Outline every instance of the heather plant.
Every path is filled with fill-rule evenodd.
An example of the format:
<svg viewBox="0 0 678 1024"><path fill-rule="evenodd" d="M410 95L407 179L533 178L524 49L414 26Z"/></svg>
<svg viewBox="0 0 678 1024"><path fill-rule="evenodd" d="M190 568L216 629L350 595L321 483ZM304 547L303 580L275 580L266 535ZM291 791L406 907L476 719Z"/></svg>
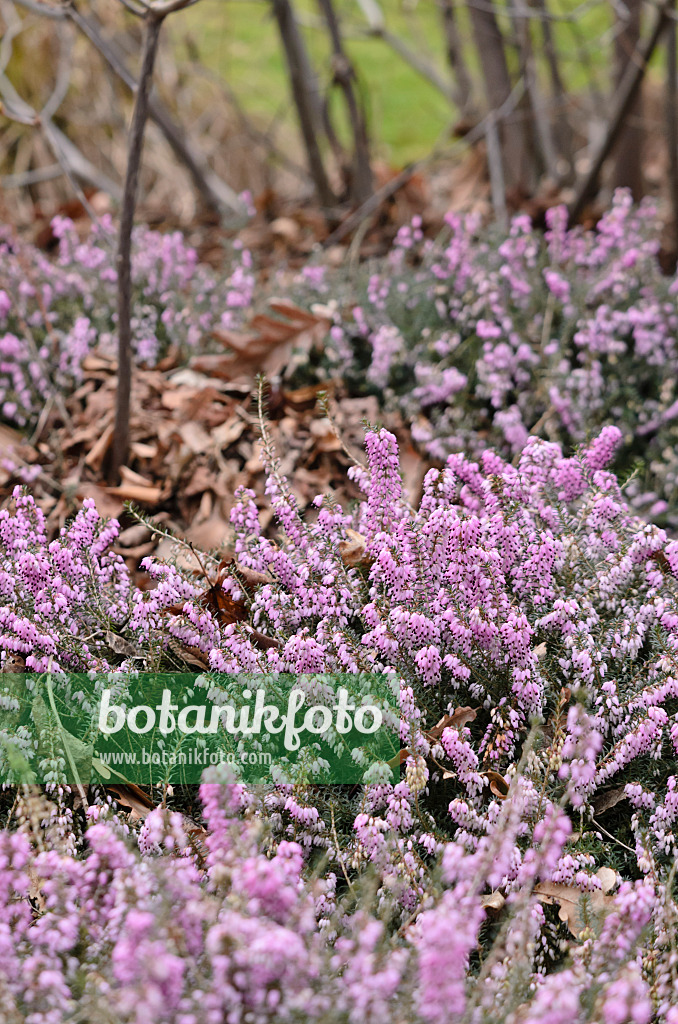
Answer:
<svg viewBox="0 0 678 1024"><path fill-rule="evenodd" d="M275 542L262 534L253 494L242 490L232 514L236 563L222 576L225 593L248 608L248 618L223 626L203 601L206 582L166 563L145 563L156 587L137 591L121 561L109 552L118 524L101 522L91 503L55 541L47 542L33 499L17 490L14 509L0 518L4 663L21 655L35 670L50 668L56 697L68 698L66 668L129 669L161 666L171 646L204 658L212 670L233 675L255 672L377 671L392 675L400 690L402 779L396 785L369 773L361 787L321 787L310 774L299 784L230 789L214 780L203 788L207 836L196 845L179 819L158 808L139 834L141 861L104 810L85 838L40 855L14 831L4 832L7 905L16 919L15 938L4 932L2 979L17 1020L86 1019L196 1021L297 1019L439 1021L676 1021L675 890L678 685L676 679L678 543L634 514L610 466L623 436L610 426L568 458L556 444L530 437L513 465L491 450L475 462L455 453L428 474L416 509L404 499L395 437L384 429L367 433L365 463L350 470L366 499L350 512L320 494L312 517L299 514L263 427L269 496L281 530ZM44 880L45 907L34 922L25 899L34 878ZM16 700L16 675L8 674L2 701Z"/></svg>
<svg viewBox="0 0 678 1024"><path fill-rule="evenodd" d="M494 447L504 456L517 457L532 432L562 445L569 453L611 421L623 430L617 468L626 477L640 459L644 468L626 494L635 506L674 522L678 485L678 421L677 278L662 275L658 262L659 227L654 206L648 201L634 208L628 193L620 190L594 230L568 229L565 208L548 210L546 232L534 230L527 215L515 216L507 235L471 216L449 215L446 230L435 241L425 237L419 219L401 230L388 257L368 265L349 282L336 275L305 273L296 287L310 301L330 302L335 322L329 335L323 362L354 391L372 390L385 408L399 409L411 425L413 437L432 457L442 462L453 451L477 458L486 447Z"/></svg>
<svg viewBox="0 0 678 1024"><path fill-rule="evenodd" d="M544 911L534 893L534 882L560 853L567 834L562 813L553 815L540 836L541 844L522 873L522 888L509 897L503 923L490 942L484 934L490 924L481 894L510 863L524 808L518 786L515 802L503 805L496 835L472 854L460 842L448 842L438 862L428 907L399 931L390 926L388 906L365 891L340 892L336 874L307 873L303 846L287 839L274 840L262 819L261 796L217 776L201 786L207 835L198 845L181 814L157 807L133 837L104 800L88 807L84 854L74 857L55 836L53 808L46 798L24 790L17 803L18 830L0 832L0 1005L7 1024L62 1024L67 1021L162 1022L181 1024L293 1020L433 1023L455 1021L593 1022L647 1024L652 1019L674 1024L676 1017L670 972L658 983L664 964L659 931L668 923L661 891L650 879L620 885L595 931L590 925L561 949L562 969L549 972L539 935L545 928ZM487 955L478 961L479 943Z"/></svg>
<svg viewBox="0 0 678 1024"><path fill-rule="evenodd" d="M625 492L632 505L655 520L674 527L678 494L678 380L676 278L662 275L657 259L659 231L654 207L649 201L636 208L622 190L593 232L567 226L564 208L548 210L546 232L534 230L527 215L516 216L507 235L471 216L448 216L446 230L435 240L427 239L418 220L400 230L390 254L349 275L313 261L293 281L279 282L298 304L319 305L333 323L324 344L297 373L299 383L314 377L334 377L349 394L375 393L383 409L397 409L404 416L417 443L441 465L449 453L463 453L476 460L486 447L515 459L532 433L561 445L568 455L612 421L623 431L614 467L623 479L635 473ZM80 380L82 360L94 347L112 354L116 346L114 240L111 222L104 217L81 244L70 221L57 217L53 227L60 244L56 261L8 237L0 248L0 411L3 419L21 426L35 422L47 396L72 388ZM153 365L172 348L181 358L205 343L212 327L238 328L249 319L257 293L251 255L236 246L225 271L217 273L202 266L178 233L165 235L139 227L135 233L133 345L138 362Z"/></svg>
<svg viewBox="0 0 678 1024"><path fill-rule="evenodd" d="M6 234L0 238L0 408L2 418L21 427L35 423L46 401L60 392L69 392L82 378L82 361L95 348L103 355L116 355L116 305L115 230L107 215L93 225L88 238L81 242L72 221L58 216L51 225L58 244L56 260ZM236 245L226 273L219 276L198 262L197 252L186 244L180 232L164 234L139 226L133 234L132 275L134 306L132 329L134 357L139 364L154 366L171 350L181 359L197 348L214 326L235 327L251 302L254 283L250 253Z"/></svg>

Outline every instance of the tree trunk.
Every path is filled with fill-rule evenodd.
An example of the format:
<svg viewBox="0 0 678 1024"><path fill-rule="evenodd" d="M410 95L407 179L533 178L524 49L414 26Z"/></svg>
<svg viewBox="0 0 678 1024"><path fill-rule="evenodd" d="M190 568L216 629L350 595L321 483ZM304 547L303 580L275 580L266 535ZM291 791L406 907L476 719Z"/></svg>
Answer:
<svg viewBox="0 0 678 1024"><path fill-rule="evenodd" d="M457 102L462 118L472 118L473 110L473 88L471 76L465 59L462 42L459 35L455 12L455 0L438 0L442 18L448 62L456 83Z"/></svg>
<svg viewBox="0 0 678 1024"><path fill-rule="evenodd" d="M372 193L372 178L366 122L354 88L356 81L355 71L344 49L338 20L331 0L319 0L319 4L327 24L332 46L333 80L344 92L354 143L353 161L350 175L349 190L352 200L360 204L366 201Z"/></svg>
<svg viewBox="0 0 678 1024"><path fill-rule="evenodd" d="M640 88L626 116L626 122L620 132L615 148L615 159L612 179L614 187L626 187L630 189L636 202L642 197L644 189L643 182L642 162L645 134L642 122L643 114L643 103L642 92ZM624 6L619 5L618 33L615 40L615 81L618 88L629 62L634 61L640 37L642 0L625 0Z"/></svg>
<svg viewBox="0 0 678 1024"><path fill-rule="evenodd" d="M487 101L491 111L497 111L511 94L512 86L504 46L504 40L493 10L489 7L478 7L474 0L467 1L475 42L481 64ZM521 189L528 192L534 187L534 167L525 123L513 115L508 123L504 122L501 128L503 171L507 189Z"/></svg>
<svg viewBox="0 0 678 1024"><path fill-rule="evenodd" d="M117 485L120 469L127 461L129 445L129 430L132 372L132 332L131 328L132 290L131 243L138 189L144 135L154 68L162 23L161 19L147 18L142 64L131 125L126 177L121 214L117 257L118 289L118 357L116 410L110 469L110 481Z"/></svg>
<svg viewBox="0 0 678 1024"><path fill-rule="evenodd" d="M667 32L667 59L665 112L666 116L666 137L669 159L669 190L671 201L673 236L673 244L669 259L669 270L675 272L678 254L678 73L676 47L677 43L676 23L672 19ZM675 1L672 8L675 10Z"/></svg>
<svg viewBox="0 0 678 1024"><path fill-rule="evenodd" d="M321 205L329 210L335 205L336 199L327 178L319 143L322 122L321 107L316 79L292 7L291 0L272 0L273 9L284 50L290 77L292 92L307 155L309 170Z"/></svg>

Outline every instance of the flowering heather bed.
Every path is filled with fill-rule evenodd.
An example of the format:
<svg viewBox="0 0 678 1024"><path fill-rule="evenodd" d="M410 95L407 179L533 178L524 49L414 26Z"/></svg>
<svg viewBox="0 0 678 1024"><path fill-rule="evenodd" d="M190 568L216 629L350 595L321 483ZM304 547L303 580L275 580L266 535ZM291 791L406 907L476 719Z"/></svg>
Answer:
<svg viewBox="0 0 678 1024"><path fill-rule="evenodd" d="M657 260L659 229L651 202L634 208L627 193L620 190L595 231L567 230L564 208L549 210L546 234L533 230L527 216L515 217L508 236L480 226L474 217L449 217L447 228L437 240L425 239L418 221L401 230L390 256L353 275L310 264L294 280L270 284L300 305L317 303L334 322L324 343L295 373L299 383L331 377L343 395L377 394L381 408L401 411L421 449L440 462L455 451L476 459L488 447L508 458L517 457L531 432L561 445L568 454L611 422L623 431L615 468L623 480L636 471L625 492L633 507L668 526L678 527L678 279L662 275ZM116 311L113 228L106 218L81 244L70 221L58 218L53 228L60 241L56 263L29 246L0 238L0 411L4 419L19 426L36 424L47 396L78 384L82 359L94 347L113 352ZM202 267L180 236L137 229L134 260L135 304L134 341L137 361L154 366L172 348L185 356L205 346L213 328L238 329L246 324L257 291L250 253L236 247L222 274Z"/></svg>
<svg viewBox="0 0 678 1024"><path fill-rule="evenodd" d="M86 811L62 787L45 796L21 792L14 812L20 823L0 833L0 1008L8 1022L114 1021L204 1024L293 1021L445 1024L449 1022L678 1022L675 883L678 721L678 543L634 514L609 467L623 437L610 425L569 459L556 444L530 437L512 464L486 450L477 463L453 453L443 469L429 471L416 510L403 497L395 438L385 430L367 433L367 463L352 470L366 498L350 515L321 495L314 519L299 516L269 444L264 444L270 498L281 529L279 544L262 537L251 493L242 492L233 513L238 564L223 585L233 600L248 599L248 620L223 627L204 610L200 584L170 565L149 564L157 588L137 592L121 559L110 551L118 524L102 522L90 502L57 540L47 541L39 508L18 490L13 509L0 513L0 652L7 663L20 654L32 670L69 669L121 667L119 638L134 646L135 663L158 668L171 640L201 652L214 670L311 672L363 669L393 673L400 684L404 773L398 785L375 782L358 787L321 787L312 780L248 790L213 776L201 788L207 834L199 843L181 814L157 808L133 835L103 798ZM262 574L245 596L243 570ZM9 676L3 700L20 706Z"/></svg>
<svg viewBox="0 0 678 1024"><path fill-rule="evenodd" d="M503 455L516 456L532 431L571 450L612 421L623 430L623 442L617 467L626 476L639 460L643 468L627 493L634 506L676 524L678 484L678 278L662 276L657 260L659 228L652 203L633 208L629 195L621 190L593 233L567 227L564 207L548 211L546 234L534 230L527 215L514 218L508 237L482 227L474 217L449 216L448 229L435 241L424 238L419 221L401 231L389 256L349 285L315 267L305 273L303 288L334 298L334 322L324 360L354 390L374 390L385 408L399 408L411 424L414 438L437 460L459 451L475 459L485 447L496 447Z"/></svg>
<svg viewBox="0 0 678 1024"><path fill-rule="evenodd" d="M8 232L0 232L0 410L3 419L19 426L34 425L49 396L71 389L82 379L81 362L95 347L104 354L116 354L116 231L108 215L93 226L88 240L81 242L71 220L56 217L51 226L59 244L56 260L17 240ZM248 251L236 248L225 279L218 279L209 269L199 264L196 252L186 245L181 233L163 234L140 227L133 235L133 296L132 345L137 363L155 366L171 348L185 356L196 349L213 326L233 327L251 302L255 280Z"/></svg>

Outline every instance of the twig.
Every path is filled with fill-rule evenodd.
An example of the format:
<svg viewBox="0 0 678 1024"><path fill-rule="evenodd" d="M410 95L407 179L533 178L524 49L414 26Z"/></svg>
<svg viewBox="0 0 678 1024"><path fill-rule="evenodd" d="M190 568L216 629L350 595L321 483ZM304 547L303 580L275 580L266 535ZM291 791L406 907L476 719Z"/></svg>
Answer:
<svg viewBox="0 0 678 1024"><path fill-rule="evenodd" d="M17 4L26 9L41 16L56 20L66 20L68 16L67 8L63 6L53 6L49 4L40 2L40 0L14 0Z"/></svg>
<svg viewBox="0 0 678 1024"><path fill-rule="evenodd" d="M360 30L360 34L367 37L380 39L385 43L407 63L418 74L427 81L451 103L456 104L458 99L456 91L439 73L435 67L422 58L401 39L384 27L379 28L369 28Z"/></svg>
<svg viewBox="0 0 678 1024"><path fill-rule="evenodd" d="M291 89L298 115L300 127L306 151L310 173L321 205L327 209L333 208L337 200L329 183L318 140L319 129L321 125L321 114L315 78L290 0L272 0L273 11L283 46L290 76Z"/></svg>
<svg viewBox="0 0 678 1024"><path fill-rule="evenodd" d="M510 10L521 58L522 69L533 114L536 133L546 169L550 177L557 184L561 183L558 168L558 161L549 119L545 114L543 99L536 76L535 60L530 31L529 12L523 0L510 0Z"/></svg>
<svg viewBox="0 0 678 1024"><path fill-rule="evenodd" d="M40 120L51 120L57 112L65 98L69 89L72 69L73 31L71 27L66 25L60 25L56 27L56 32L59 37L59 58L54 88L49 98L42 108L39 115Z"/></svg>
<svg viewBox="0 0 678 1024"><path fill-rule="evenodd" d="M148 111L148 102L162 23L162 18L147 17L142 64L130 134L129 151L121 217L117 260L118 282L118 365L116 411L112 448L112 458L110 472L111 481L116 483L121 468L127 460L129 444L129 426L132 370L132 343L131 320L132 289L131 270L131 243L138 188L144 134Z"/></svg>
<svg viewBox="0 0 678 1024"><path fill-rule="evenodd" d="M585 205L594 189L603 165L613 146L624 124L625 118L633 103L652 55L669 20L669 8L674 0L661 0L658 6L654 24L647 39L629 61L614 98L606 132L594 150L589 168L580 181L575 190L575 197L569 209L569 220L574 223L581 214Z"/></svg>
<svg viewBox="0 0 678 1024"><path fill-rule="evenodd" d="M79 198L92 217L96 218L75 178L80 178L115 197L120 198L120 190L114 182L94 166L53 122L50 115L50 109L58 107L67 86L65 79L70 68L68 62L61 60L55 88L42 113L38 114L18 93L4 72L0 70L0 93L2 100L0 107L5 116L23 125L41 128L52 151ZM20 29L10 24L10 30L6 33L2 43L2 58L0 65L7 59L6 40L14 38ZM8 11L12 11L21 26L15 10L7 4L3 4L3 11L9 24Z"/></svg>
<svg viewBox="0 0 678 1024"><path fill-rule="evenodd" d="M428 164L440 154L434 151L426 157L411 164L374 193L360 208L349 215L323 243L323 249L340 242L364 220L378 210L382 202L389 198L402 188L420 169ZM511 114L524 93L525 84L522 77L515 85L507 99L498 110L491 113L495 120L499 122ZM453 152L462 145L472 145L482 139L485 134L490 115L487 115L469 132L451 148Z"/></svg>
<svg viewBox="0 0 678 1024"><path fill-rule="evenodd" d="M445 35L446 51L449 66L456 80L455 102L464 116L470 116L473 109L473 81L465 58L463 45L460 39L456 20L454 0L437 0L437 4L440 10Z"/></svg>
<svg viewBox="0 0 678 1024"><path fill-rule="evenodd" d="M209 208L222 216L225 212L240 217L244 215L244 206L237 193L212 171L202 156L199 149L174 121L170 112L156 96L150 95L148 103L148 115L159 128L175 155L187 168L198 191ZM126 65L124 57L111 42L102 37L99 26L93 17L82 14L72 2L66 9L71 20L89 40L117 76L134 95L137 91L138 83Z"/></svg>
<svg viewBox="0 0 678 1024"><path fill-rule="evenodd" d="M502 230L506 231L508 227L508 214L506 204L506 193L500 141L494 110L488 118L485 132L488 164L493 205L496 219Z"/></svg>
<svg viewBox="0 0 678 1024"><path fill-rule="evenodd" d="M250 136L252 141L260 145L268 151L270 157L305 182L308 182L308 171L299 163L292 159L275 144L274 137L274 131L277 125L278 118L274 117L269 127L265 130L259 129L252 121L243 108L236 94L220 74L190 60L184 65L179 65L180 72L184 66L189 68L192 75L199 76L212 83L216 84L232 107L244 131ZM248 3L255 0L247 0Z"/></svg>
<svg viewBox="0 0 678 1024"><path fill-rule="evenodd" d="M132 372L132 337L131 322L132 290L131 245L145 128L149 110L149 101L154 68L162 25L169 14L194 4L197 0L168 0L164 3L147 6L145 13L145 31L142 63L131 125L126 178L122 206L117 257L118 285L118 366L115 420L110 467L110 480L117 482L121 468L126 462L129 446L129 427Z"/></svg>
<svg viewBox="0 0 678 1024"><path fill-rule="evenodd" d="M330 804L332 834L335 841L337 855L344 878L349 888L355 897L356 894L354 886L347 873L344 863L336 830L334 810L334 804Z"/></svg>
<svg viewBox="0 0 678 1024"><path fill-rule="evenodd" d="M0 178L0 186L4 189L22 189L29 186L61 177L64 174L62 166L58 163L49 165L20 173L6 175Z"/></svg>
<svg viewBox="0 0 678 1024"><path fill-rule="evenodd" d="M318 0L326 20L333 50L332 66L333 70L333 81L343 90L354 142L353 171L350 187L351 196L358 204L363 202L372 194L372 176L370 163L369 144L365 117L356 97L354 86L356 74L344 48L338 19L331 0Z"/></svg>
<svg viewBox="0 0 678 1024"><path fill-rule="evenodd" d="M61 734L64 751L68 760L73 776L74 780L83 804L86 809L88 806L88 800L84 789L66 737L66 733L60 719L56 706L53 693L51 672L52 668L52 658L50 658L47 674L46 686L50 705Z"/></svg>
<svg viewBox="0 0 678 1024"><path fill-rule="evenodd" d="M675 22L672 21L667 32L666 112L666 125L667 145L669 157L669 179L674 237L674 250L678 253L678 80L676 47L677 43Z"/></svg>
<svg viewBox="0 0 678 1024"><path fill-rule="evenodd" d="M591 820L594 826L610 839L628 851L635 855L636 851L620 840L609 832L593 817Z"/></svg>

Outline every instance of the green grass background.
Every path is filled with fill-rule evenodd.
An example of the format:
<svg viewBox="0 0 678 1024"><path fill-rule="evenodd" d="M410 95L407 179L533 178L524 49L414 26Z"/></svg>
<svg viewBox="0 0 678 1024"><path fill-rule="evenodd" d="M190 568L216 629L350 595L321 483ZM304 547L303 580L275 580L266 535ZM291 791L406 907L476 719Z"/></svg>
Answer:
<svg viewBox="0 0 678 1024"><path fill-rule="evenodd" d="M207 67L223 76L245 110L264 131L276 118L281 125L295 124L282 51L267 0L201 0L200 4L172 20L173 40L179 51L190 37ZM347 35L346 44L358 72L377 154L397 167L427 154L435 144L445 139L458 114L445 97L411 68L388 45L378 38L356 38L351 29L368 26L356 0L335 0ZM582 4L576 0L552 0L549 9L570 19L553 23L564 78L570 90L586 90L592 78L603 97L609 89L612 20L611 3L600 0ZM449 75L440 15L436 0L382 0L381 5L388 28L420 54L429 58L444 76ZM328 48L324 32L320 28L320 13L314 0L296 0L307 42L324 87L329 79ZM465 43L467 58L478 84L478 101L483 102L477 59L465 4L457 0L457 15L460 34ZM533 44L537 53L542 49L539 25L533 24ZM543 89L547 89L545 67L539 67ZM505 17L502 26L510 28Z"/></svg>

